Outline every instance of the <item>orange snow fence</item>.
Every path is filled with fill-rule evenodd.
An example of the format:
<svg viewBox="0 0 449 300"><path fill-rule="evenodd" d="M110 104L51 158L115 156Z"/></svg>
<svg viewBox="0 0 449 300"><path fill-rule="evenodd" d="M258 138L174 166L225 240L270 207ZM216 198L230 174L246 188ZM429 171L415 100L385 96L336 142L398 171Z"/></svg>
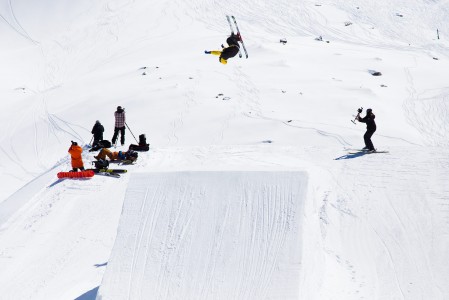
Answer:
<svg viewBox="0 0 449 300"><path fill-rule="evenodd" d="M59 172L57 175L58 178L84 178L93 177L95 173L91 170L86 170L88 171L72 172Z"/></svg>

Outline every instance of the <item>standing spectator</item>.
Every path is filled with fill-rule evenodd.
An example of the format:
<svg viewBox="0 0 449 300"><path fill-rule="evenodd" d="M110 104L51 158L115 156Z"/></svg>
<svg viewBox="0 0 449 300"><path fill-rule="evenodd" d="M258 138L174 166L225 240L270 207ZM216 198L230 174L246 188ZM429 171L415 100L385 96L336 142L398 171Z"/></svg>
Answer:
<svg viewBox="0 0 449 300"><path fill-rule="evenodd" d="M81 171L85 171L84 166L81 155L83 150L82 149L77 143L78 142L71 141L71 146L68 151L71 156L71 164L73 169L72 170L73 172L77 172L79 168Z"/></svg>
<svg viewBox="0 0 449 300"><path fill-rule="evenodd" d="M99 120L97 120L93 127L92 131L90 132L92 133L94 137L93 141L92 146L93 147L97 146L99 142L103 140L103 136L104 128L102 124L101 124Z"/></svg>
<svg viewBox="0 0 449 300"><path fill-rule="evenodd" d="M114 114L115 118L115 123L114 134L112 140L112 144L116 145L116 139L117 141L119 130L120 132L121 137L120 138L122 147L123 146L125 142L125 127L126 121L124 108L118 105L117 110Z"/></svg>
<svg viewBox="0 0 449 300"><path fill-rule="evenodd" d="M369 108L366 112L366 116L362 118L358 115L357 116L357 120L360 122L366 123L367 127L367 130L364 136L365 147L362 149L366 150L371 151L376 151L372 142L371 139L372 136L376 130L377 129L375 121L375 116L372 111L373 110Z"/></svg>

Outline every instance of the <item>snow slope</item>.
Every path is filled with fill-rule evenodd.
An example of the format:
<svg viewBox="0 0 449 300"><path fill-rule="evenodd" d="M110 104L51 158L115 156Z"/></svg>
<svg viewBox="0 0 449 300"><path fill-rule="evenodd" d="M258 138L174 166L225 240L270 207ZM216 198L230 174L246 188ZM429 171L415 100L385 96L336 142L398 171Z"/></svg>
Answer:
<svg viewBox="0 0 449 300"><path fill-rule="evenodd" d="M301 250L301 219L307 183L306 175L299 173L265 172L177 172L171 173L141 173L132 175L126 195L117 237L97 299L218 299L249 299L264 298L297 299Z"/></svg>
<svg viewBox="0 0 449 300"><path fill-rule="evenodd" d="M131 216L121 213L121 209L132 205L130 194L148 174L195 174L200 171L216 175L274 172L299 172L308 178L300 222L300 253L300 262L297 299L448 299L449 289L445 283L449 275L449 193L446 184L449 174L449 87L446 80L449 67L449 1L300 1L171 1L113 0L85 1L24 1L0 0L0 33L4 42L0 44L0 91L3 123L0 132L0 299L94 299L99 291L106 291L108 286L100 287L106 268L111 267L104 282L112 287L117 265L112 259L119 251L112 251L118 228L131 232L124 221ZM126 107L128 124L134 135L145 133L151 145L150 152L141 154L137 165L128 167L128 173L118 179L96 176L89 180L57 180L55 173L71 169L67 151L73 139L86 146L91 139L90 131L96 120L101 120L106 129L105 138L112 138L114 109L119 105ZM249 59L231 59L225 67L202 51L218 49L228 33L225 14L235 14L250 54ZM374 146L390 154L349 155L346 149L363 147L364 125L350 123L359 106L371 107L376 115L378 129L373 138ZM226 188L211 177L204 182L206 190ZM224 298L227 292L209 291L208 298ZM95 153L83 153L85 164L89 165ZM205 234L204 245L212 245L215 237ZM125 148L135 141L128 129ZM206 228L217 224L205 213ZM229 274L222 264L216 274ZM162 219L156 225L170 224L170 218ZM238 243L235 251L243 251L245 243ZM371 76L372 71L382 71L382 76ZM165 261L155 259L154 265L161 266ZM213 261L214 257L205 255L204 261ZM280 38L287 38L287 45L279 43ZM191 284L186 278L179 286ZM243 230L242 237L251 235Z"/></svg>

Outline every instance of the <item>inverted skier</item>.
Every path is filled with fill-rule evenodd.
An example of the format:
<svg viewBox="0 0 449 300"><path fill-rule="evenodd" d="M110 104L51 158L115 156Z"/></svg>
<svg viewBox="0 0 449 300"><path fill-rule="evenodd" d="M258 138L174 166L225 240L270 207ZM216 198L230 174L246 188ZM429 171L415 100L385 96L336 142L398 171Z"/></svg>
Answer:
<svg viewBox="0 0 449 300"><path fill-rule="evenodd" d="M219 56L219 62L223 64L227 64L227 60L230 58L234 57L239 53L240 49L239 41L242 41L241 36L238 34L233 33L227 38L226 42L228 45L228 47L224 47L222 44L222 48L223 48L220 52L219 50L205 51L205 54L210 54L214 55Z"/></svg>

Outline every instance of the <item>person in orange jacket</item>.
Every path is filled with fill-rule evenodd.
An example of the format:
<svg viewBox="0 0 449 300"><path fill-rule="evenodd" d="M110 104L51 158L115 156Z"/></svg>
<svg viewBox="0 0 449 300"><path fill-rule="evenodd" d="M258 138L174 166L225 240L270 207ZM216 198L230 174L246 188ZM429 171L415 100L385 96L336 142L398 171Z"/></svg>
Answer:
<svg viewBox="0 0 449 300"><path fill-rule="evenodd" d="M71 171L77 172L79 168L81 171L85 171L84 166L81 155L83 150L82 149L77 143L78 142L71 141L72 144L68 151L71 156L71 162L73 170Z"/></svg>

